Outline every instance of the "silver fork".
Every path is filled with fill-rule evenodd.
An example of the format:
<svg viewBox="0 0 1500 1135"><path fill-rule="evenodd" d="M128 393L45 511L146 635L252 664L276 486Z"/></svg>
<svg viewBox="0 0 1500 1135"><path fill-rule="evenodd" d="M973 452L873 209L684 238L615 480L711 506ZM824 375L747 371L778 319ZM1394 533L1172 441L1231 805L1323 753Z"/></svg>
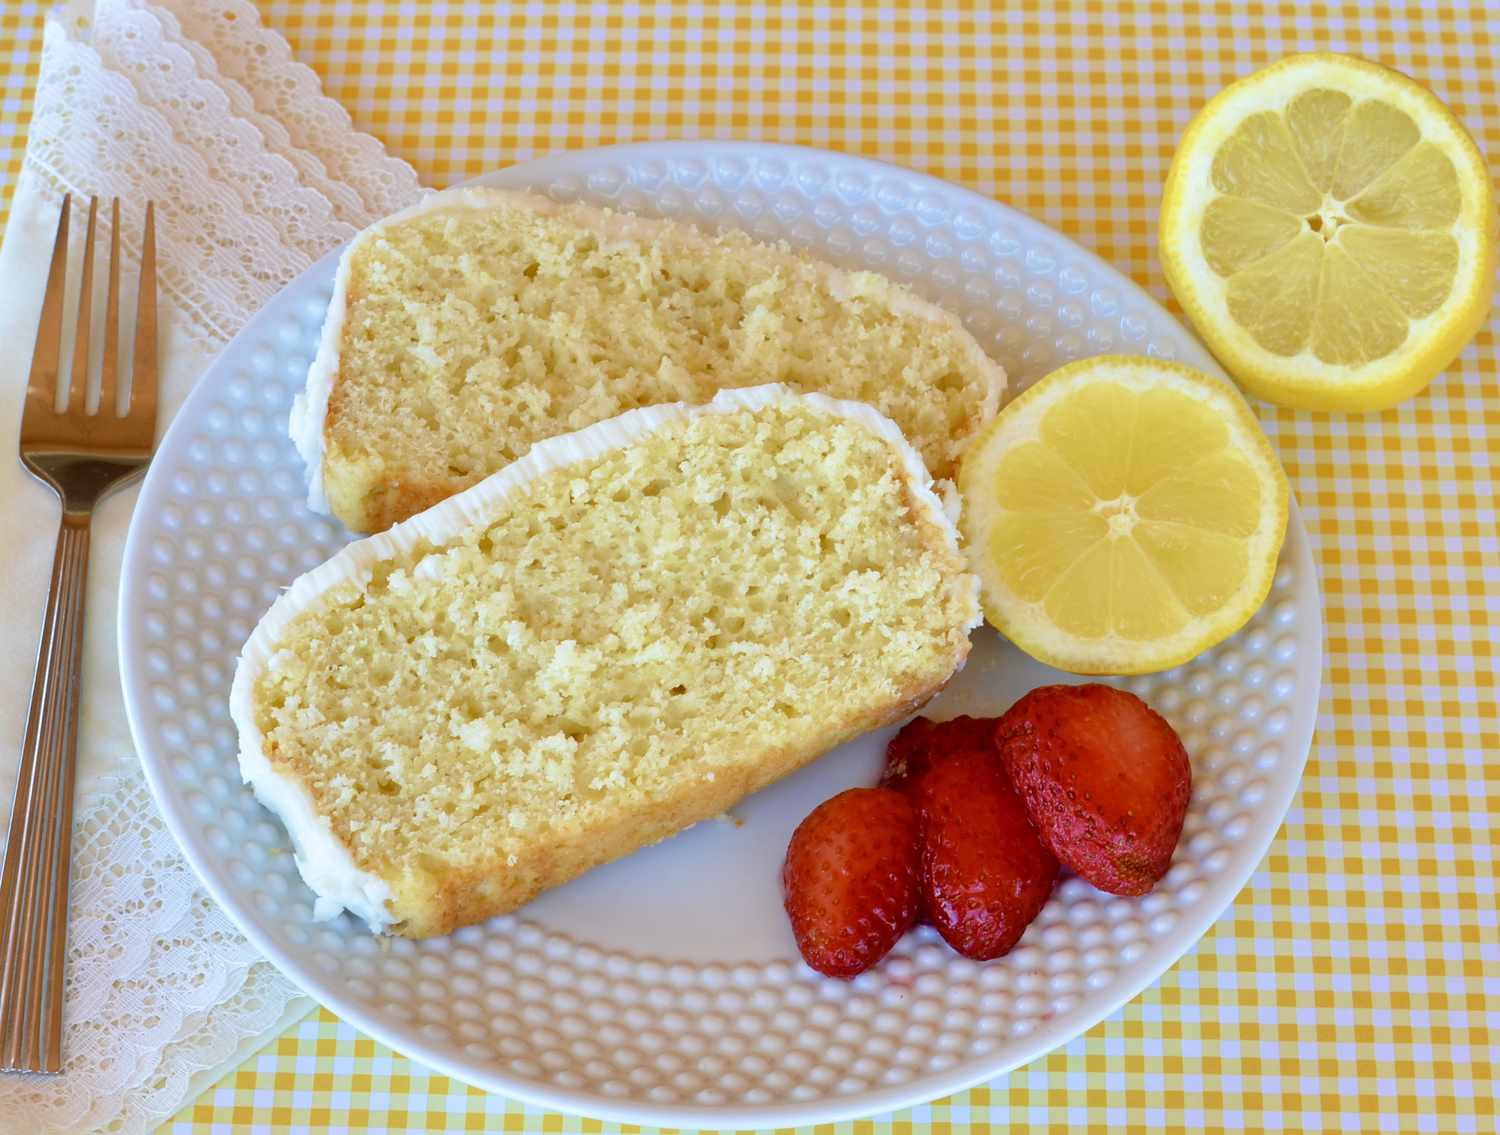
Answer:
<svg viewBox="0 0 1500 1135"><path fill-rule="evenodd" d="M20 439L20 455L24 468L59 494L62 512L0 882L0 1070L61 1072L61 1031L81 655L91 515L101 497L143 471L152 454L157 401L155 235L153 207L147 203L128 406L118 410L119 256L119 199L113 201L102 365L98 405L90 411L87 396L97 198L90 199L71 376L60 373L64 295L67 271L70 196L64 196L27 389Z"/></svg>

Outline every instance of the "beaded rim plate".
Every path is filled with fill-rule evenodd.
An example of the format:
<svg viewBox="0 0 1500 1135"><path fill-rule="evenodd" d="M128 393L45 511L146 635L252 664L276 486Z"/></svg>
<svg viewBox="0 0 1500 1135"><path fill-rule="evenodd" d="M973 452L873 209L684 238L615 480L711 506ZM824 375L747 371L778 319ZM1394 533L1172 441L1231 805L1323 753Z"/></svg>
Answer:
<svg viewBox="0 0 1500 1135"><path fill-rule="evenodd" d="M879 967L849 983L819 977L800 962L780 908L779 865L790 831L818 803L845 786L873 782L890 729L856 740L736 807L733 822L710 822L596 871L508 916L428 942L373 938L349 916L318 924L279 825L240 782L226 696L239 645L279 591L351 538L337 523L305 509L302 468L285 431L286 415L315 349L338 254L330 254L286 288L238 335L199 382L161 443L132 520L121 585L119 638L125 695L135 742L164 818L206 886L252 942L294 981L356 1027L453 1077L530 1103L624 1122L690 1128L764 1128L830 1122L920 1103L985 1081L1071 1040L1130 999L1188 950L1235 897L1262 858L1293 798L1312 738L1321 676L1321 603L1305 530L1295 506L1272 595L1249 625L1228 642L1175 671L1120 683L1146 697L1177 726L1193 759L1196 790L1173 868L1152 894L1135 900L1105 895L1068 878L1010 956L982 965L954 956L926 926L909 935ZM750 143L681 142L632 145L550 156L477 179L783 239L845 266L880 270L954 311L1010 372L1014 391L1069 359L1114 351L1176 358L1223 377L1209 355L1143 291L1091 254L1023 214L945 182L873 161L802 148ZM997 714L1032 686L1072 678L1042 667L982 629L967 668L926 712Z"/></svg>

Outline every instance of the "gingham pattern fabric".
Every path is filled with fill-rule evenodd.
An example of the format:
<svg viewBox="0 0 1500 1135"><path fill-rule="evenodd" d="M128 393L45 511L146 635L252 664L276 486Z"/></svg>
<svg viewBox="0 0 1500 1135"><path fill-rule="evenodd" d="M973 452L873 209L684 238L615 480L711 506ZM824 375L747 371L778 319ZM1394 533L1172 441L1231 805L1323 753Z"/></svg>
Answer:
<svg viewBox="0 0 1500 1135"><path fill-rule="evenodd" d="M1204 941L1152 988L1074 1043L993 1084L928 1106L839 1128L855 1132L970 1131L1495 1132L1500 1002L1495 856L1500 780L1485 774L1500 746L1494 669L1500 597L1496 504L1500 401L1494 319L1431 390L1391 413L1354 417L1259 408L1302 502L1322 574L1329 654L1319 729L1299 798L1260 871ZM994 12L890 2L882 5L357 3L281 0L262 10L355 118L436 185L552 150L650 138L723 136L795 142L861 153L933 173L1020 207L1097 252L1166 300L1153 240L1160 187L1177 138L1195 110L1226 82L1294 50L1351 50L1417 75L1456 111L1488 154L1500 156L1500 90L1496 77L1500 11L1474 5L1194 4L1038 4ZM176 1133L263 1131L614 1131L614 1126L528 1109L422 1070L319 1011L184 1109L165 1129ZM0 166L9 180L18 170L40 45L39 5L0 9L0 58L8 59L0 111Z"/></svg>

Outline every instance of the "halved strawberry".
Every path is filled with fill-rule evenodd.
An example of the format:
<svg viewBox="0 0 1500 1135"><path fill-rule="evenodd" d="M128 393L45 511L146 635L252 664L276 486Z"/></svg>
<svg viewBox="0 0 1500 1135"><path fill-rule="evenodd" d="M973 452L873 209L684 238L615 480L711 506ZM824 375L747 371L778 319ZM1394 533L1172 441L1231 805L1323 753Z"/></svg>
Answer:
<svg viewBox="0 0 1500 1135"><path fill-rule="evenodd" d="M948 943L961 955L982 961L1009 953L1051 895L1059 867L1030 824L1021 800L1013 790L991 741L994 722L986 730L973 727L949 732L949 738L964 737L970 744L929 751L924 768L910 776L906 788L916 808L921 829L923 913Z"/></svg>
<svg viewBox="0 0 1500 1135"><path fill-rule="evenodd" d="M1042 686L1023 697L1001 719L995 737L1007 771L1040 837L1058 859L1100 890L1123 895L1147 894L1168 869L1181 832L1191 793L1191 767L1179 737L1168 723L1133 694L1100 684Z"/></svg>
<svg viewBox="0 0 1500 1135"><path fill-rule="evenodd" d="M934 756L956 750L988 749L998 755L994 739L997 719L960 716L940 723L923 717L912 720L893 737L888 746L885 766L879 783L883 787L904 788L908 780L926 770L930 765Z"/></svg>
<svg viewBox="0 0 1500 1135"><path fill-rule="evenodd" d="M810 967L832 977L851 978L876 964L914 924L919 900L918 830L915 809L902 793L886 788L852 788L818 805L793 833L783 868L785 906L799 950Z"/></svg>

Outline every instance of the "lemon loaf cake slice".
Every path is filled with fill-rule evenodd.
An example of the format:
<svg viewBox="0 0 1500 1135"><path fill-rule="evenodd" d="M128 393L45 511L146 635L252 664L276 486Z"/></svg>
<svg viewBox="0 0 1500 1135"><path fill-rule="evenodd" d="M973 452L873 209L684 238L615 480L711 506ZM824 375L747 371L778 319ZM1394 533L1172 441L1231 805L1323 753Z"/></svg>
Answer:
<svg viewBox="0 0 1500 1135"><path fill-rule="evenodd" d="M506 469L390 530L351 544L290 586L257 626L243 650L230 697L244 779L289 828L299 868L326 915L344 908L393 933L423 938L511 910L545 889L716 814L848 738L906 716L940 689L965 659L978 617L977 585L919 456L890 421L867 406L772 385L721 392L710 403L649 406L541 443Z"/></svg>
<svg viewBox="0 0 1500 1135"><path fill-rule="evenodd" d="M996 412L1006 377L954 317L875 273L842 271L782 246L763 245L736 231L710 236L687 224L638 217L513 191L467 187L440 193L361 232L341 260L318 352L293 411L290 431L308 467L310 505L333 513L354 531L378 531L502 469L538 442L642 406L682 400L702 403L720 389L774 382L871 404L897 423L936 477L951 479L963 446Z"/></svg>

